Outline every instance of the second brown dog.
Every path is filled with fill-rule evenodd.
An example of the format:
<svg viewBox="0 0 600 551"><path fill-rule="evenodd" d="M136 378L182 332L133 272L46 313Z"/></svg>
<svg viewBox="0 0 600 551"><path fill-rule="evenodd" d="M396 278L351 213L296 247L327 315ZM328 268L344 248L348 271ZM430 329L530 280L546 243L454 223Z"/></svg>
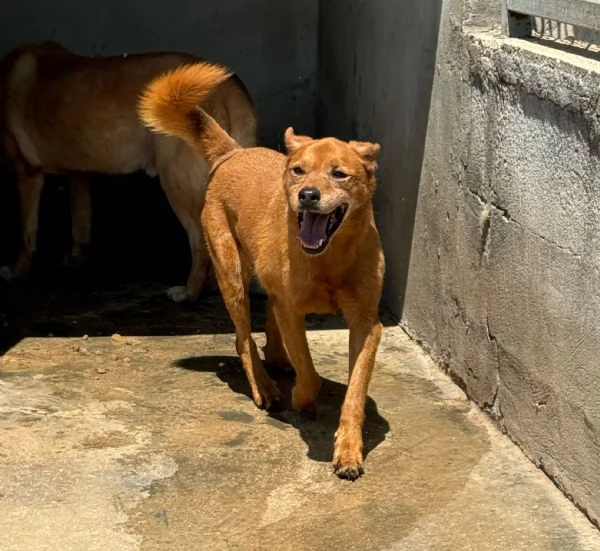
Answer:
<svg viewBox="0 0 600 551"><path fill-rule="evenodd" d="M28 271L37 240L39 202L45 173L70 174L72 182L73 256L90 240L91 207L87 173L126 174L139 170L159 176L162 187L175 213L188 234L192 263L186 286L171 287L167 293L174 301L195 300L203 286L208 258L198 215L203 203L208 167L202 156L178 139L152 134L142 125L137 115L137 100L144 87L155 77L175 67L199 61L196 57L182 53L154 53L104 57L78 56L55 43L22 45L0 61L0 144L17 175L20 195L23 244L21 252L13 266L0 269L0 276L9 279L22 276ZM208 72L196 80L196 90L206 109L245 146L255 146L257 121L253 103L240 79L235 77L213 83ZM144 209L144 200L141 196L137 208Z"/></svg>

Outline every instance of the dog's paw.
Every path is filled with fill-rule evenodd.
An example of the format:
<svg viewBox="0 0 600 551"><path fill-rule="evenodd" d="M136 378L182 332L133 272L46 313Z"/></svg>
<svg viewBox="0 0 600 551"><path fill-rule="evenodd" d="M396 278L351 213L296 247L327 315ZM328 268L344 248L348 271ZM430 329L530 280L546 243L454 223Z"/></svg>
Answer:
<svg viewBox="0 0 600 551"><path fill-rule="evenodd" d="M71 252L65 254L62 264L64 268L78 268L82 267L87 264L89 255L89 244L73 244Z"/></svg>
<svg viewBox="0 0 600 551"><path fill-rule="evenodd" d="M78 268L82 267L85 263L85 259L80 256L76 256L71 253L65 255L63 260L63 264L62 264L64 268Z"/></svg>
<svg viewBox="0 0 600 551"><path fill-rule="evenodd" d="M174 286L169 288L166 292L167 296L176 303L180 303L189 300L189 295L186 286Z"/></svg>
<svg viewBox="0 0 600 551"><path fill-rule="evenodd" d="M313 418L316 416L318 396L321 384L320 378L312 385L303 385L301 386L297 384L292 388L292 407L297 411L309 417Z"/></svg>
<svg viewBox="0 0 600 551"><path fill-rule="evenodd" d="M334 472L339 478L347 480L354 481L364 474L364 469L362 463L357 463L350 465L345 465L341 462L336 462L333 466Z"/></svg>
<svg viewBox="0 0 600 551"><path fill-rule="evenodd" d="M362 440L359 432L359 436L353 438L351 433L346 432L342 429L338 429L335 436L335 441L333 463L334 473L340 478L354 481L364 474L362 448Z"/></svg>
<svg viewBox="0 0 600 551"><path fill-rule="evenodd" d="M13 272L9 266L4 266L0 267L0 279L9 282L13 280L14 276Z"/></svg>
<svg viewBox="0 0 600 551"><path fill-rule="evenodd" d="M256 405L259 409L272 410L276 410L280 408L281 404L281 393L276 383L269 377L265 375L252 389L253 399Z"/></svg>

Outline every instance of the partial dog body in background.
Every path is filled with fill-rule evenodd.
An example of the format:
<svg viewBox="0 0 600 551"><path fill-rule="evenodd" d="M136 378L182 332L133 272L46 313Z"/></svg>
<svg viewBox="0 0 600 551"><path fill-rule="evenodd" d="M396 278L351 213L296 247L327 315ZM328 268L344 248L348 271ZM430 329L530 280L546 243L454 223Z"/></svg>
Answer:
<svg viewBox="0 0 600 551"><path fill-rule="evenodd" d="M45 173L68 174L71 180L72 201L73 257L77 257L90 238L91 210L90 192L87 173L124 174L142 170L152 176L158 175L169 202L188 235L192 258L192 265L186 286L170 287L168 294L174 301L193 300L198 296L206 276L206 251L200 221L209 167L199 153L179 139L150 133L137 117L137 97L152 79L179 66L199 62L198 58L184 53L154 53L92 58L71 53L55 43L19 46L0 62L0 128L4 153L15 169L21 198L22 250L15 264L2 270L4 278L20 277L28 271L37 240L39 202ZM257 120L254 104L240 79L235 75L224 81L213 81L206 75L207 80L199 83L203 107L245 148L256 144ZM143 208L143 197L138 205Z"/></svg>

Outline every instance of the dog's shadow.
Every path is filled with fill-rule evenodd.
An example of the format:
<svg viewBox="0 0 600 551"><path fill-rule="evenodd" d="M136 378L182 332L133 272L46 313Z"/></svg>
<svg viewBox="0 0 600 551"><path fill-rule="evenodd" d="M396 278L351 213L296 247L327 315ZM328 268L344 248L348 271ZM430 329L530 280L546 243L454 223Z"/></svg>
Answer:
<svg viewBox="0 0 600 551"><path fill-rule="evenodd" d="M276 411L269 411L268 414L279 427L281 423L293 426L299 433L308 446L308 457L316 461L327 462L332 461L334 436L339 424L340 409L346 393L347 386L323 377L316 418L312 419L291 410L291 392L294 382L294 374L269 369L270 375L277 383L282 393L281 407ZM251 399L251 394L248 382L238 357L232 356L201 356L181 359L175 363L179 368L200 372L214 372L220 380L226 383L233 392L244 395ZM366 404L366 417L363 430L364 447L363 451L364 457L382 442L390 428L386 419L379 414L375 401L368 396Z"/></svg>

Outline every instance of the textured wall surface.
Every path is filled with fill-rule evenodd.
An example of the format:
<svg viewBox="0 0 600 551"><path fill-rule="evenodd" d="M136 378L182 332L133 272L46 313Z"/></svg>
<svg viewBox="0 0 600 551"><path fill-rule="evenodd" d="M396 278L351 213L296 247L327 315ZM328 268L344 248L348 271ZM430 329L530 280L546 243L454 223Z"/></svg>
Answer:
<svg viewBox="0 0 600 551"><path fill-rule="evenodd" d="M385 301L398 314L404 295L419 180L422 162L434 66L441 0L374 1L322 0L320 6L319 59L319 123L323 134L334 135L345 139L374 140L382 144L376 206L377 218L387 258Z"/></svg>
<svg viewBox="0 0 600 551"><path fill-rule="evenodd" d="M599 140L600 62L581 55L573 55L531 42L504 39L492 29L499 21L489 9L486 30L467 24L487 21L480 2L470 5L448 0L444 5L436 70L402 321L410 333L428 348L476 402L486 409L535 462L598 523L600 516L600 181Z"/></svg>

